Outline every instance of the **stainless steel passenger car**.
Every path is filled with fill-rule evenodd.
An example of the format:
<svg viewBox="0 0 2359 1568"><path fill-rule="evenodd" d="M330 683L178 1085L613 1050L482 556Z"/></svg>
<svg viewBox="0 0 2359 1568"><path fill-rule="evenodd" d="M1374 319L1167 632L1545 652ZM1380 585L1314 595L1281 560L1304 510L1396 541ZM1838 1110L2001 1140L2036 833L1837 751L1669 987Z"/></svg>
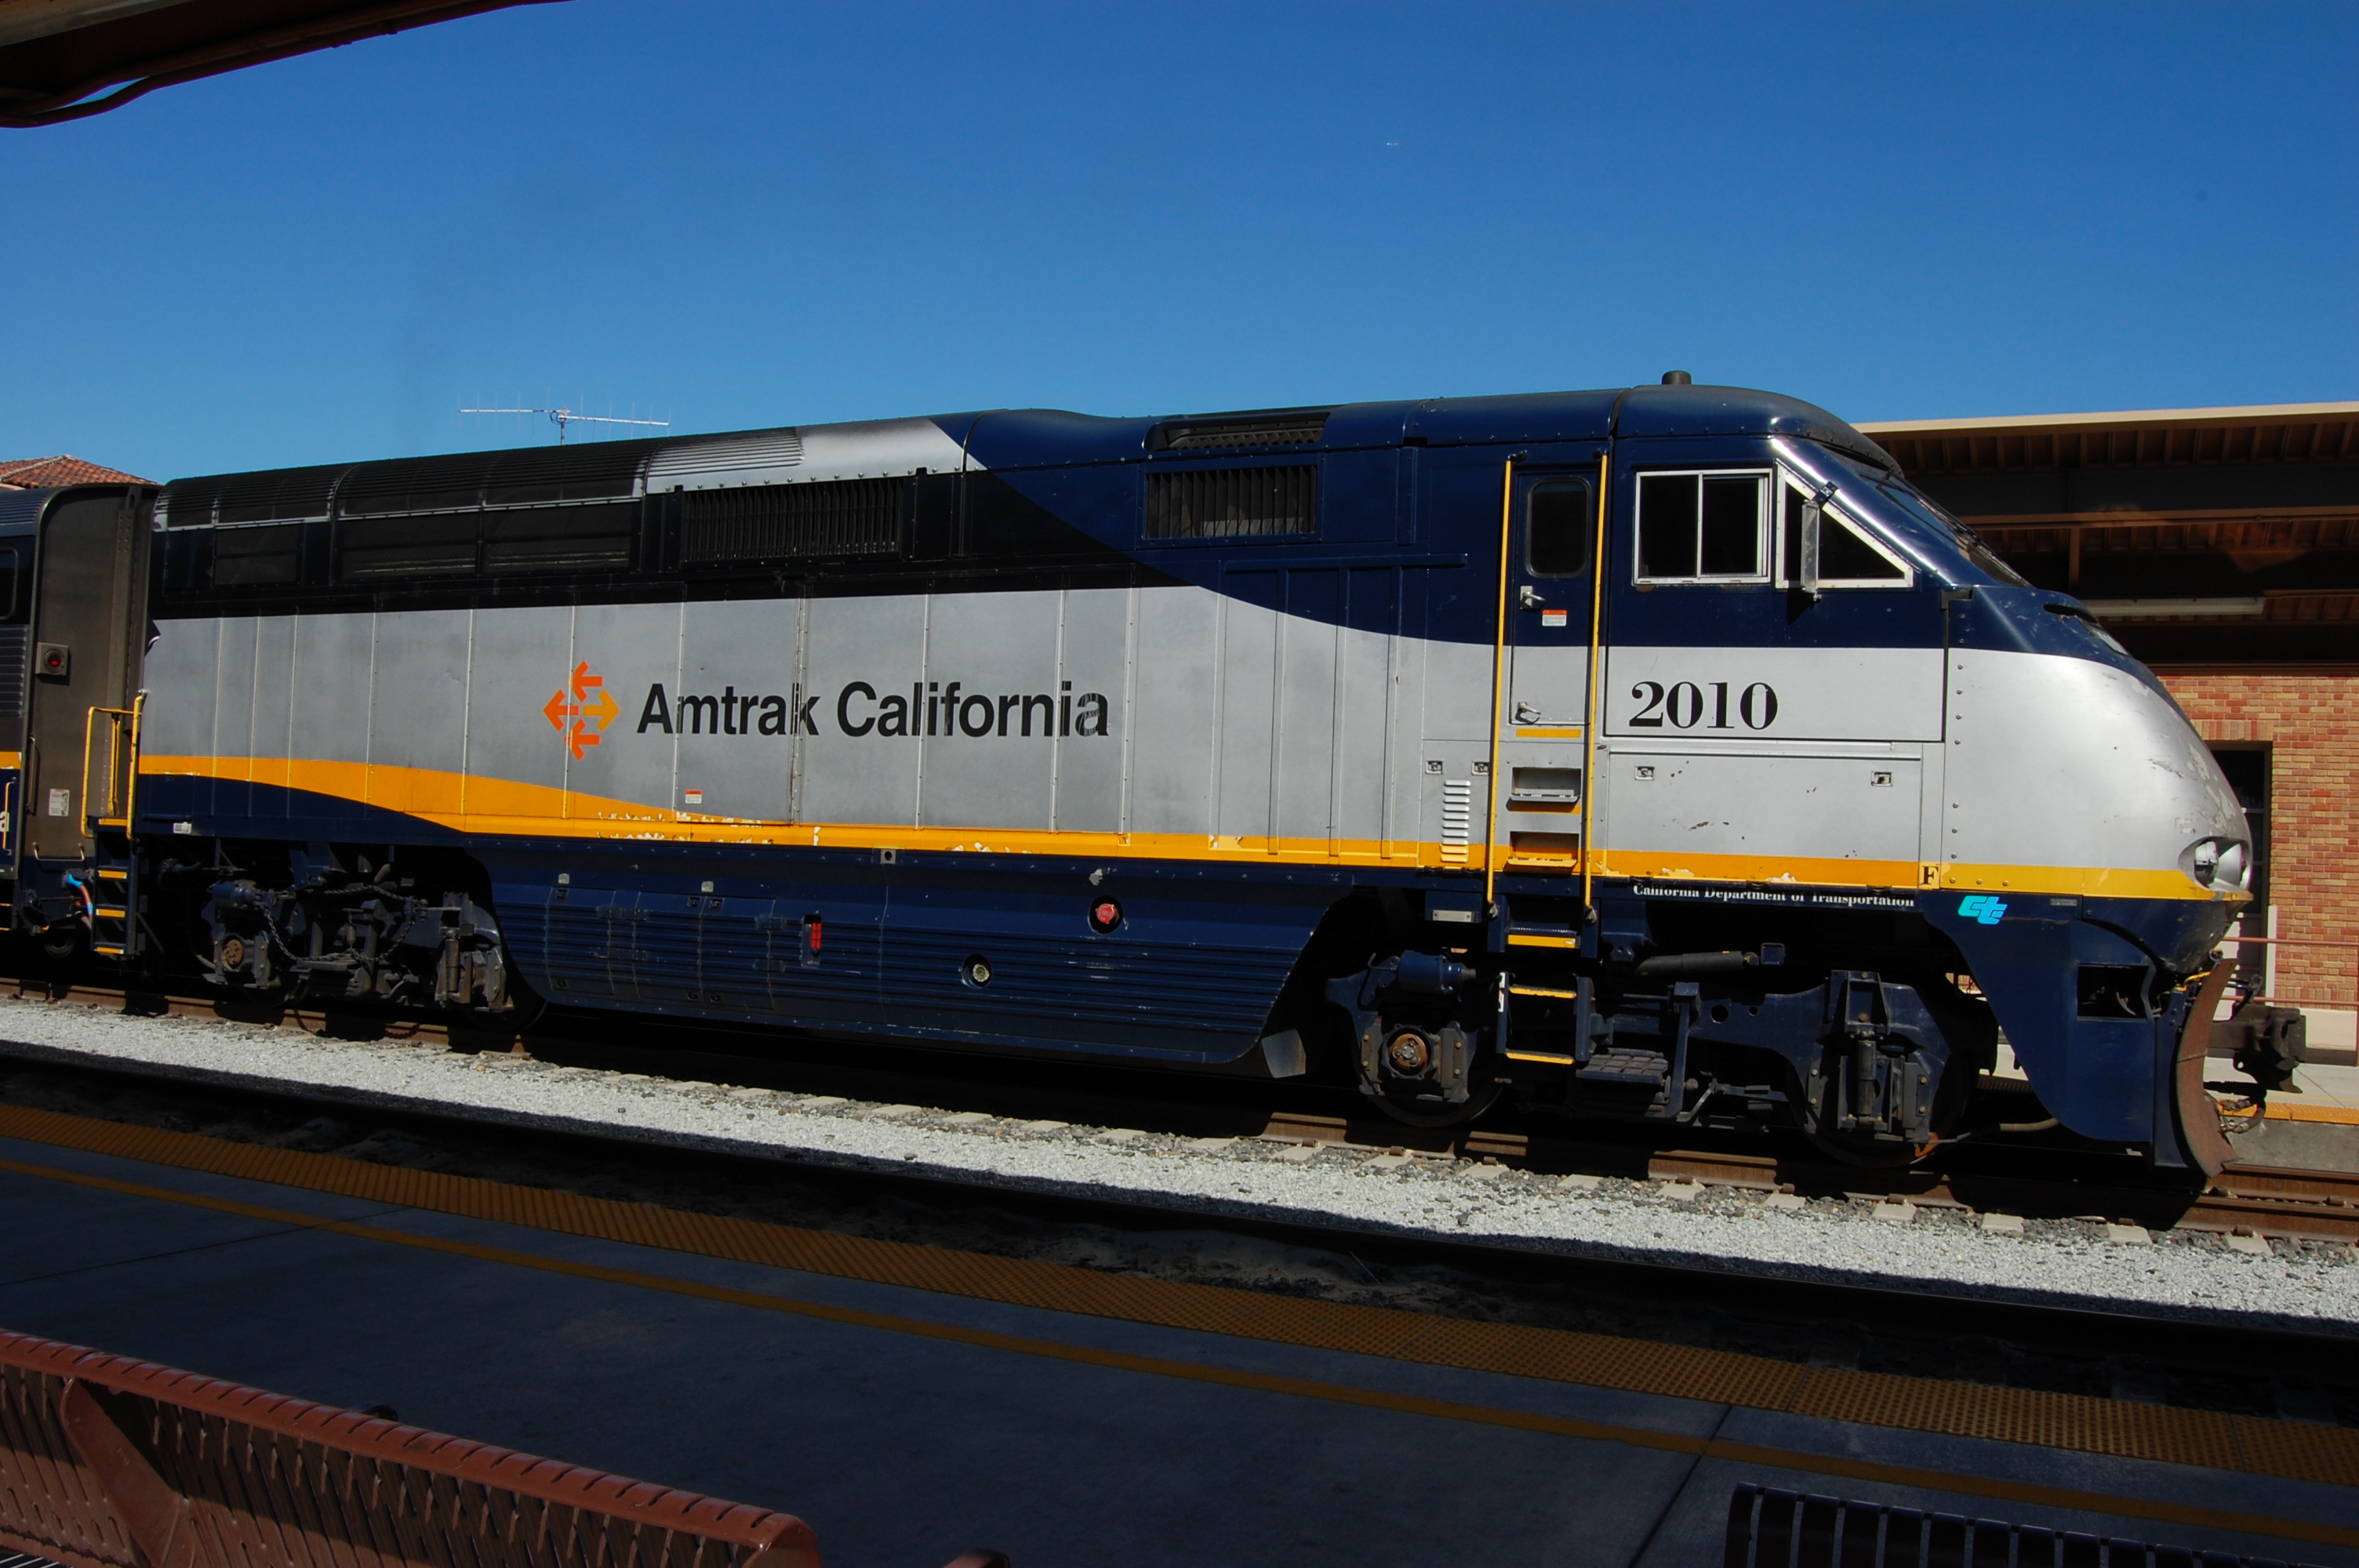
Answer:
<svg viewBox="0 0 2359 1568"><path fill-rule="evenodd" d="M2026 586L1840 419L1764 392L1666 386L1140 420L1022 410L181 480L157 504L155 622L120 853L150 912L141 940L197 956L215 983L506 1010L524 1000L1277 1076L1335 1072L1409 1120L1469 1116L1503 1093L1569 1112L1710 1123L1786 1119L1862 1158L1922 1146L1952 1119L1999 1030L2067 1127L2200 1167L2219 1156L2200 1076L2211 950L2237 907L2248 830L2230 789L2172 699L2072 600Z"/></svg>

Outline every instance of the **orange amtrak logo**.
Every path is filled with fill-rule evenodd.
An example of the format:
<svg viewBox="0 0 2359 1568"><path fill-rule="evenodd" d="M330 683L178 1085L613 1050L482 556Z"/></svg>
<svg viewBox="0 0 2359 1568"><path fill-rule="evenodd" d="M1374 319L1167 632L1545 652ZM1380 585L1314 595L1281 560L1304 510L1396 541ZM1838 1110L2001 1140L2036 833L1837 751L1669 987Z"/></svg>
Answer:
<svg viewBox="0 0 2359 1568"><path fill-rule="evenodd" d="M542 708L552 726L567 738L575 760L586 757L586 749L601 744L603 731L620 710L601 676L592 673L585 660L572 672L568 687L560 687Z"/></svg>

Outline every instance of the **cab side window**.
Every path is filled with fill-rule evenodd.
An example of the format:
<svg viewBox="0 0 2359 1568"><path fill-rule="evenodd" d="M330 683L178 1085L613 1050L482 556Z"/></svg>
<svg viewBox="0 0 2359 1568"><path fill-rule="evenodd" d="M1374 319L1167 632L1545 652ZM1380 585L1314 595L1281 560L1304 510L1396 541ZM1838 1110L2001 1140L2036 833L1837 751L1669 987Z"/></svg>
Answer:
<svg viewBox="0 0 2359 1568"><path fill-rule="evenodd" d="M0 624L22 624L28 617L20 585L19 558L17 550L11 548L0 548Z"/></svg>
<svg viewBox="0 0 2359 1568"><path fill-rule="evenodd" d="M1572 577L1587 570L1593 526L1589 482L1577 479L1548 479L1533 485L1527 492L1526 568L1535 577Z"/></svg>
<svg viewBox="0 0 2359 1568"><path fill-rule="evenodd" d="M1769 579L1769 474L1761 473L1689 472L1643 474L1638 481L1638 580L1648 583L1767 583Z"/></svg>
<svg viewBox="0 0 2359 1568"><path fill-rule="evenodd" d="M1856 524L1843 515L1837 502L1822 506L1819 540L1818 585L1821 588L1877 587L1907 587L1913 579L1909 569L1875 543ZM1810 493L1789 479L1783 485L1782 551L1783 580L1791 586L1804 581L1803 552L1804 515Z"/></svg>

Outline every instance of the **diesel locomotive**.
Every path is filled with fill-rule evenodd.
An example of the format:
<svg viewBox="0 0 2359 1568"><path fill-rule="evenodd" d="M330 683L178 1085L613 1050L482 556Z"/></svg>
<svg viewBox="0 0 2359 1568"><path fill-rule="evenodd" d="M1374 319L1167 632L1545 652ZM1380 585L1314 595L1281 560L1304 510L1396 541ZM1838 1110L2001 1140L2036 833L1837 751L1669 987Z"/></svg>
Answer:
<svg viewBox="0 0 2359 1568"><path fill-rule="evenodd" d="M190 972L233 994L380 1000L497 1018L545 1004L1201 1071L1344 1078L1406 1121L1448 1122L1494 1103L1680 1125L1786 1124L1854 1159L1907 1158L1951 1127L2001 1037L2065 1128L2197 1172L2226 1153L2201 1073L2225 971L2211 956L2244 901L2250 831L2232 790L2169 693L2071 597L2028 586L1843 420L1791 397L1668 381L1638 388L1134 419L1028 409L344 464L0 496L0 700L18 749L1 782L16 927L53 949Z"/></svg>

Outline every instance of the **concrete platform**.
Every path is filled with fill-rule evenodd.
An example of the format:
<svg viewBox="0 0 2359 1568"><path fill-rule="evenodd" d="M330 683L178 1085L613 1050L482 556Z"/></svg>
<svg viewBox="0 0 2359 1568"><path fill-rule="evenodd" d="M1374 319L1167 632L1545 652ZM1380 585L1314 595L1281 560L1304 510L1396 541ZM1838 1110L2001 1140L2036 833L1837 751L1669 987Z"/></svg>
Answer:
<svg viewBox="0 0 2359 1568"><path fill-rule="evenodd" d="M194 1017L134 1018L80 1006L0 1000L0 1059L116 1070L229 1088L301 1092L307 1098L858 1172L879 1172L1228 1217L1350 1227L1397 1238L1433 1236L1570 1257L1741 1271L1783 1280L1934 1289L1953 1296L2167 1315L2203 1322L2359 1335L2359 1248L2280 1242L2246 1253L2222 1238L2184 1231L2127 1234L2102 1216L2037 1219L1997 1230L1963 1208L1908 1206L1884 1218L1877 1206L1828 1195L1790 1206L1756 1191L1554 1176L1468 1160L1414 1158L1355 1147L1308 1148L1247 1139L1204 1139L671 1079L380 1042L363 1043Z"/></svg>
<svg viewBox="0 0 2359 1568"><path fill-rule="evenodd" d="M801 1514L832 1565L935 1563L971 1543L1000 1546L1025 1568L1090 1563L1462 1561L1659 1565L1713 1561L1728 1492L1738 1481L2359 1568L2359 1432L1792 1366L1753 1357L1220 1290L733 1221L168 1133L18 1113L0 1150L0 1324L342 1405L394 1404L407 1422ZM2038 1442L1961 1434L2013 1429Z"/></svg>

